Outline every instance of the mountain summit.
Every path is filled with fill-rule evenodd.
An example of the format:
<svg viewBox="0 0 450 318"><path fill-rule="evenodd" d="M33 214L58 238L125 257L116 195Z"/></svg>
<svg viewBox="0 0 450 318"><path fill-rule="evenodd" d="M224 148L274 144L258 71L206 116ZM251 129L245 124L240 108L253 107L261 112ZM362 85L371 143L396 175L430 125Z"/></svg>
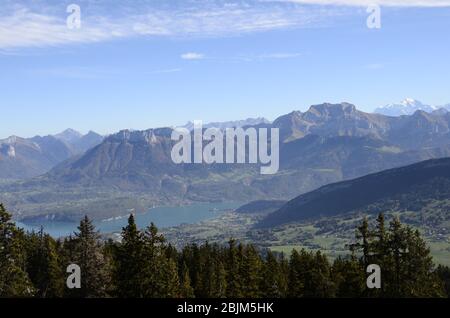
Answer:
<svg viewBox="0 0 450 318"><path fill-rule="evenodd" d="M325 103L311 106L307 112L295 111L277 118L273 123L273 127L280 128L280 136L283 142L288 142L312 134L329 137L336 136L365 136L370 135L375 136L379 136L389 129L389 118L378 114L371 114L360 111L352 104L346 102L337 104Z"/></svg>
<svg viewBox="0 0 450 318"><path fill-rule="evenodd" d="M421 110L430 113L440 108L440 107L425 104L417 100L411 98L407 98L402 101L398 103L389 104L385 106L377 108L374 112L388 116L392 116L411 115L415 113L416 111Z"/></svg>
<svg viewBox="0 0 450 318"><path fill-rule="evenodd" d="M54 137L70 144L77 141L82 138L83 135L79 132L73 129L69 128L58 134L54 135Z"/></svg>

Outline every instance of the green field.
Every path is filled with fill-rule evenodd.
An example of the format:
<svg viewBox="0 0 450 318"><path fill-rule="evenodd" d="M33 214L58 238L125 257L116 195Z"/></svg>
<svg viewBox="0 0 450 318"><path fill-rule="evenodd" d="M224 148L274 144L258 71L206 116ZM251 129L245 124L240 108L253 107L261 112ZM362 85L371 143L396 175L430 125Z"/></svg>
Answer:
<svg viewBox="0 0 450 318"><path fill-rule="evenodd" d="M364 215L349 215L323 219L302 223L289 224L270 229L253 229L253 225L264 216L256 214L240 214L233 212L227 212L219 217L196 224L184 225L172 228L164 229L163 232L170 242L179 247L189 243L203 243L207 241L213 243L225 244L231 237L246 243L251 243L261 248L269 248L270 250L290 255L293 249L301 250L303 248L310 251L321 251L332 259L349 254L348 245L354 238L355 230L362 220ZM436 263L450 266L450 236L443 235L433 228L427 225L419 226L415 223L413 227L419 228L429 246ZM407 212L394 214L408 220L415 217L415 213ZM443 219L437 227L442 229L449 220ZM394 212L387 219L391 218ZM372 221L375 216L371 216Z"/></svg>

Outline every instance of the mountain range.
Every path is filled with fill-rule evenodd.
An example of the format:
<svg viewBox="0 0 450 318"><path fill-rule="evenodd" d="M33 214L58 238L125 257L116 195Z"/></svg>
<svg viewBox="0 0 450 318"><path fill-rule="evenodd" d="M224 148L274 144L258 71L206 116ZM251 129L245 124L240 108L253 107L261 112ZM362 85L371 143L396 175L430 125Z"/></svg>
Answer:
<svg viewBox="0 0 450 318"><path fill-rule="evenodd" d="M375 113L382 114L388 116L394 116L411 115L419 110L424 111L429 113L436 112L444 113L450 111L450 104L439 106L425 104L417 100L411 98L407 98L399 103L389 104L385 106L381 107L375 109Z"/></svg>
<svg viewBox="0 0 450 318"><path fill-rule="evenodd" d="M83 135L71 129L68 129L63 132L56 135L40 136L36 136L32 138L23 138L15 136L0 140L0 179L25 179L37 176L47 172L57 164L76 155L82 154L87 150L102 142L103 137L92 131L85 135Z"/></svg>
<svg viewBox="0 0 450 318"><path fill-rule="evenodd" d="M170 154L174 142L170 139L172 128L162 128L139 131L124 130L107 137L99 144L59 163L47 173L32 179L0 185L0 201L5 202L19 219L50 217L57 219L77 219L86 213L95 219L123 215L132 208L141 213L154 205L183 204L196 201L248 201L265 199L288 200L328 184L359 177L369 174L434 158L450 157L450 113L429 113L419 110L411 115L396 117L361 112L350 103L312 105L307 112L296 111L281 116L271 123L259 120L254 127L279 128L281 141L280 150L280 171L274 175L260 175L258 164L240 164L231 165L217 164L173 164ZM80 140L77 136L69 131L58 138L52 137L67 144L71 139Z"/></svg>
<svg viewBox="0 0 450 318"><path fill-rule="evenodd" d="M220 129L235 127L277 127L281 129L283 141L288 141L298 139L310 134L317 134L323 136L343 135L362 136L370 134L380 137L384 131L389 130L392 121L376 115L353 111L351 104L344 105L344 115L339 115L339 109L332 109L331 104L315 105L306 112L295 111L276 119L273 124L268 120L262 117L224 122L216 122L204 124L204 128L216 127ZM25 179L37 176L47 172L63 161L80 154L100 143L104 138L92 131L84 135L72 129L68 129L63 132L52 136L25 138L13 136L0 141L0 179ZM409 98L398 104L393 104L377 109L378 113L385 114L389 116L398 115L412 115L419 110L432 115L445 115L446 111L444 107L450 108L449 104L441 108L427 105ZM193 122L188 122L184 127L193 130ZM436 123L437 129L442 129L440 124ZM341 127L333 127L329 124L338 125ZM346 111L345 107L350 107L350 111ZM416 122L410 125L421 125ZM408 119L400 122L406 123Z"/></svg>

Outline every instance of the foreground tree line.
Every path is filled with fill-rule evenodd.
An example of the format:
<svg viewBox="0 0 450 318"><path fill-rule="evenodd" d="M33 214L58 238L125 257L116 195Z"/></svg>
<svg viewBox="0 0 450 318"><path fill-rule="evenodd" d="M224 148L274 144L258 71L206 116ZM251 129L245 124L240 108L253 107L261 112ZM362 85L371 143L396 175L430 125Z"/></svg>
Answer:
<svg viewBox="0 0 450 318"><path fill-rule="evenodd" d="M55 240L43 231L27 233L15 226L6 210L0 204L0 297L100 297L205 298L314 297L448 297L450 284L450 268L440 266L435 268L429 250L418 232L404 226L395 218L386 229L383 214L378 217L375 228L370 228L368 221L364 220L358 229L348 257L335 259L333 263L321 252L293 251L289 258L269 251L259 251L252 245L240 244L231 239L226 247L217 244L189 245L179 251L165 241L152 223L145 231L138 230L133 215L129 216L128 225L122 230L122 242L102 241L91 221L85 216L73 237ZM366 284L367 276L366 269L369 264L378 264L382 269L381 289L368 289ZM70 289L66 287L67 266L74 263L81 267L81 289Z"/></svg>

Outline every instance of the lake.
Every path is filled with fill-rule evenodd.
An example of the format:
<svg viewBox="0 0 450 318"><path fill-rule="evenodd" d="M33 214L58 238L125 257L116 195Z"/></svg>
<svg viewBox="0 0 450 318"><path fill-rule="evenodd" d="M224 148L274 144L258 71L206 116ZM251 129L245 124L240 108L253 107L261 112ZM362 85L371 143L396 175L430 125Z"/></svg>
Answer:
<svg viewBox="0 0 450 318"><path fill-rule="evenodd" d="M236 203L229 202L225 203L205 203L174 207L159 207L150 209L148 212L135 215L136 223L140 229L147 227L151 222L155 223L158 228L170 227L182 224L193 224L216 217L227 211L235 209L242 205L242 203ZM45 232L56 238L70 235L77 230L78 222L63 222L47 221L41 224L33 223L26 223L16 222L17 226L29 231L33 230L38 231L42 225ZM102 233L108 233L121 231L123 227L127 225L128 216L123 216L106 220L93 222L97 229Z"/></svg>

